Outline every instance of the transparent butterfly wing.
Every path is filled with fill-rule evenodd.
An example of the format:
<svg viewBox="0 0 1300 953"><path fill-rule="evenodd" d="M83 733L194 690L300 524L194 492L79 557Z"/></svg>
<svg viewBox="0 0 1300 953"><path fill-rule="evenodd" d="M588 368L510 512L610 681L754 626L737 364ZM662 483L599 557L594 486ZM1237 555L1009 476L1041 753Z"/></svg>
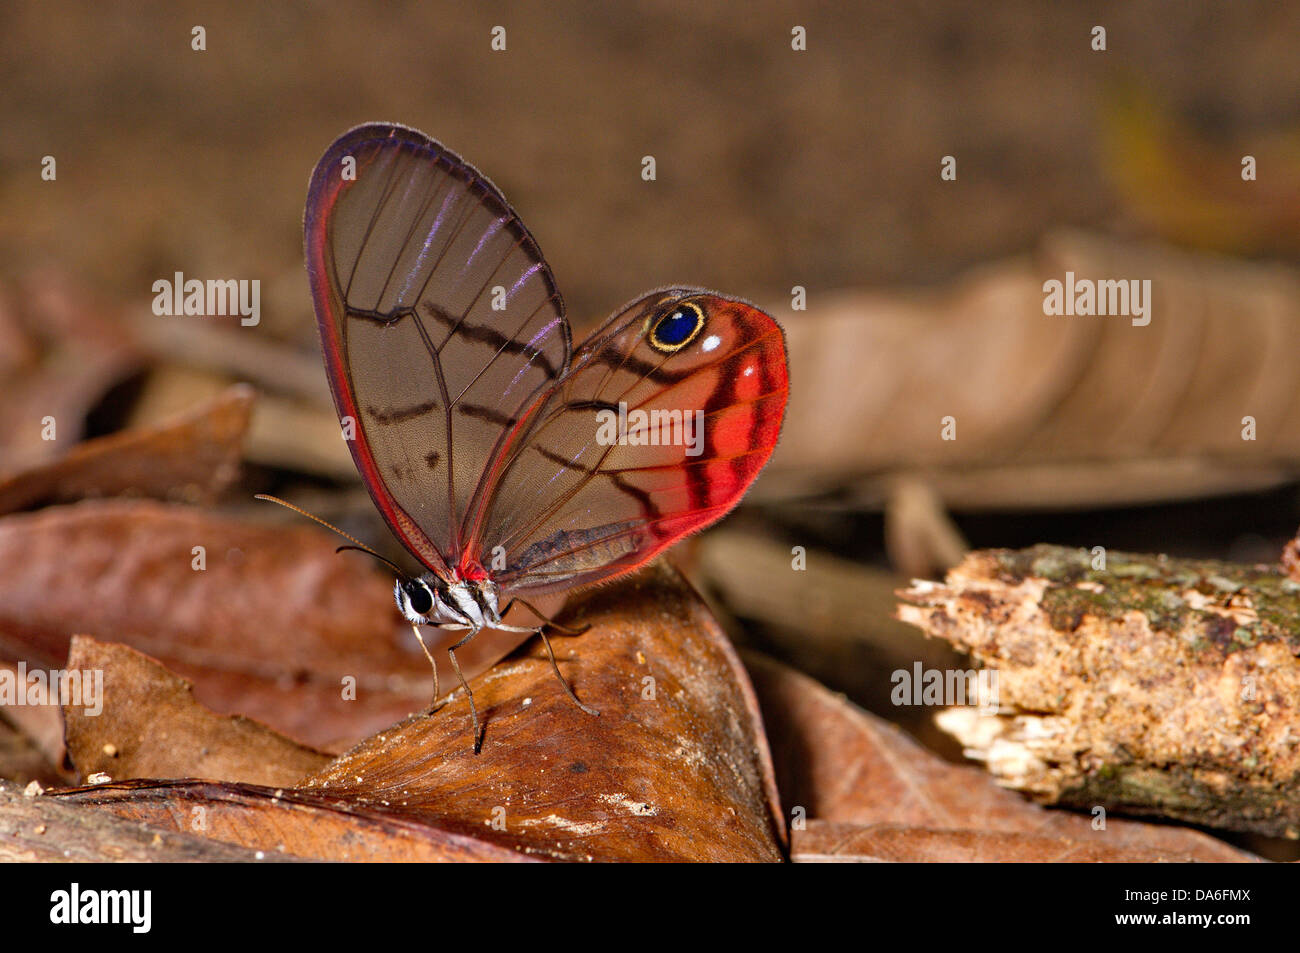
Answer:
<svg viewBox="0 0 1300 953"><path fill-rule="evenodd" d="M320 159L311 180L304 225L308 269L329 379L341 421L356 421L350 450L376 505L407 548L430 568L443 574L462 561L466 518L494 451L516 427L537 390L560 378L569 362L571 343L562 300L537 244L498 190L472 167L424 134L397 125L360 126L341 136Z"/></svg>
<svg viewBox="0 0 1300 953"><path fill-rule="evenodd" d="M785 343L780 326L768 315L745 303L692 289L668 289L649 294L615 314L575 352L569 372L549 391L539 396L496 456L471 536L471 552L510 594L537 594L592 584L634 569L686 535L715 522L734 507L767 460L779 436L788 389ZM668 354L651 344L651 328L683 301L699 306L705 320L688 344ZM621 404L628 422L623 434L609 425L618 419Z"/></svg>

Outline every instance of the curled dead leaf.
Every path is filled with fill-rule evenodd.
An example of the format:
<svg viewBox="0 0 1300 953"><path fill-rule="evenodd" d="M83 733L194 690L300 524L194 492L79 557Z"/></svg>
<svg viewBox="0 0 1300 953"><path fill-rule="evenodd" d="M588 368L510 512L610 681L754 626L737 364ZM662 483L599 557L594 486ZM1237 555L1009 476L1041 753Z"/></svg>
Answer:
<svg viewBox="0 0 1300 953"><path fill-rule="evenodd" d="M254 394L250 388L240 385L225 389L216 399L155 426L134 429L77 444L63 457L27 468L0 479L0 513L86 498L131 494L191 502L210 501L237 476L241 442L248 425Z"/></svg>
<svg viewBox="0 0 1300 953"><path fill-rule="evenodd" d="M122 325L79 291L68 276L56 271L34 272L0 291L0 386L7 397L0 405L0 454L5 470L15 470L53 459L82 436L87 412L112 387L138 370L144 360L133 337L122 333Z"/></svg>
<svg viewBox="0 0 1300 953"><path fill-rule="evenodd" d="M330 756L303 746L250 719L239 716L219 716L194 701L191 685L148 657L125 646L74 635L67 665L68 671L102 673L100 704L88 709L85 698L63 704L68 755L82 780L100 772L120 781L137 778L196 778L266 785L289 785L326 765Z"/></svg>

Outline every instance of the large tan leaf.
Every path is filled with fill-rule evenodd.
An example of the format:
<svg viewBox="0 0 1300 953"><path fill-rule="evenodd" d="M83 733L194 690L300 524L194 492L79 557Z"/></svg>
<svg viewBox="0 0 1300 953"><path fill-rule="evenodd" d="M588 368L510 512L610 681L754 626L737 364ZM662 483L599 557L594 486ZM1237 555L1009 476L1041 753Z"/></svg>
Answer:
<svg viewBox="0 0 1300 953"><path fill-rule="evenodd" d="M768 499L846 488L860 502L879 502L899 472L918 473L953 507L1084 506L1164 500L1274 486L1300 474L1300 373L1291 357L1300 347L1300 277L1295 270L1063 232L1046 240L1035 256L982 267L948 289L926 294L858 293L819 302L807 312L779 314L787 330L793 386L783 438L757 490ZM1064 280L1068 270L1080 278L1151 279L1151 324L1135 327L1128 317L1047 316L1043 312L1045 279ZM1242 440L1244 416L1256 418L1257 439ZM956 420L956 440L942 440L943 419Z"/></svg>

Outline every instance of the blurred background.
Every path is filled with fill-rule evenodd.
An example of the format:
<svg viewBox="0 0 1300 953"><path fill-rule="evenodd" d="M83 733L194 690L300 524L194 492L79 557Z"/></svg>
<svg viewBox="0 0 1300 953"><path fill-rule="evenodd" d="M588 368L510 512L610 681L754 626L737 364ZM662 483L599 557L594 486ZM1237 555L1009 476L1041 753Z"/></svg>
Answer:
<svg viewBox="0 0 1300 953"><path fill-rule="evenodd" d="M704 285L759 302L789 331L792 395L782 446L742 512L675 554L736 637L804 669L954 758L960 755L923 712L889 706L891 669L950 662L945 649L892 620L894 590L911 576L939 576L969 548L1055 543L1271 562L1300 521L1300 414L1294 356L1300 343L1300 71L1296 70L1300 4L846 3L303 3L245 6L182 4L6 4L0 50L0 474L20 474L68 452L68 440L42 441L35 421L55 410L80 439L153 424L247 380L259 390L239 478L220 491L221 506L266 522L281 518L248 502L257 490L285 494L376 544L388 537L358 483L328 400L302 259L301 220L308 174L326 145L364 120L395 120L434 135L493 178L540 241L566 297L577 336L622 302L663 283ZM152 315L152 283L180 271L188 277L260 279L262 323ZM1066 273L1153 281L1153 319L1044 316L1042 282ZM56 157L57 179L41 179L44 156ZM645 155L656 157L656 180L640 177ZM506 50L491 49L493 27L505 27ZM956 179L940 179L943 157L955 158ZM193 27L203 26L206 50L192 50ZM1255 157L1256 179L1242 180L1246 155ZM806 30L806 50L791 48L795 28ZM11 510L47 502L28 492Z"/></svg>

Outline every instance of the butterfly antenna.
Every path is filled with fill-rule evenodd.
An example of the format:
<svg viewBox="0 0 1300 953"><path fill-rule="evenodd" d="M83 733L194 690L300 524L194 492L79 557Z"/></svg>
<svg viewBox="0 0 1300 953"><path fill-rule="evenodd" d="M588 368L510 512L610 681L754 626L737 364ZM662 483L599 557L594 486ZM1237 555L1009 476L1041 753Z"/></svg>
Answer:
<svg viewBox="0 0 1300 953"><path fill-rule="evenodd" d="M337 552L354 549L368 554L390 567L401 577L408 575L393 562L359 541L354 537L328 522L283 499L267 494L255 494L255 499L276 503L312 520L322 526L351 541L353 545L338 547Z"/></svg>
<svg viewBox="0 0 1300 953"><path fill-rule="evenodd" d="M345 545L337 548L335 553L351 550L360 551L370 555L383 563L389 567L403 579L407 578L407 574L399 567L391 561L367 547L361 546Z"/></svg>

